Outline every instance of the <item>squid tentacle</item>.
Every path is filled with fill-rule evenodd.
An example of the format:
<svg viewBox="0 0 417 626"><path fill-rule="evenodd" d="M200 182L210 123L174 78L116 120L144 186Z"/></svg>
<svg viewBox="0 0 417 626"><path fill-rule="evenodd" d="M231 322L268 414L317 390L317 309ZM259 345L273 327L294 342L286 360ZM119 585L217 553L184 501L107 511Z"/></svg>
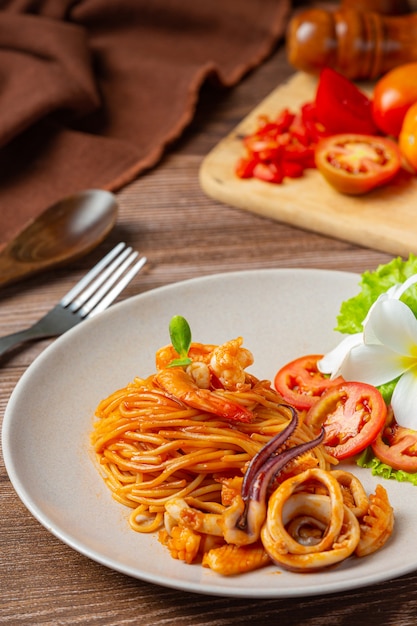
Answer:
<svg viewBox="0 0 417 626"><path fill-rule="evenodd" d="M298 425L298 415L295 409L289 405L285 404L278 405L289 409L292 417L290 423L281 432L276 435L267 443L263 447L252 459L244 476L241 491L242 500L247 500L253 481L258 473L262 468L266 460L273 455L276 456L280 448L285 445L290 436L294 433Z"/></svg>
<svg viewBox="0 0 417 626"><path fill-rule="evenodd" d="M322 428L320 434L314 439L297 445L291 448L277 452L285 443L289 437L295 430L298 424L298 417L296 411L288 405L283 405L288 407L292 413L292 418L290 423L282 432L277 435L261 450L253 458L245 475L244 481L242 486L241 497L244 503L244 508L242 513L236 523L236 528L243 531L248 531L248 519L250 507L253 502L260 503L265 502L268 489L274 479L281 470L291 461L317 446L324 440L324 429Z"/></svg>

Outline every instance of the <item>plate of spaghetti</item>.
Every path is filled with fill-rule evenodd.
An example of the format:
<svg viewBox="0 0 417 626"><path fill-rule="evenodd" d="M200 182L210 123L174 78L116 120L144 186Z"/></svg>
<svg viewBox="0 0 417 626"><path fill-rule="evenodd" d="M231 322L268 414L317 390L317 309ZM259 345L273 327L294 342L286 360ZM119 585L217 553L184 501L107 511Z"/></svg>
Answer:
<svg viewBox="0 0 417 626"><path fill-rule="evenodd" d="M410 484L374 478L369 471L343 460L335 469L321 442L292 407L283 402L270 383L280 366L302 354L320 354L331 349L339 340L333 329L341 302L357 293L358 275L321 270L270 269L227 273L180 282L136 296L81 324L54 342L25 372L9 400L3 423L3 451L7 472L19 497L37 520L64 543L102 565L147 582L198 593L240 597L269 598L316 595L361 587L407 573L417 568L417 511L409 507L415 488ZM366 522L377 501L388 517L394 512L395 522L375 549L370 550ZM193 336L184 353L172 344L168 328L173 318L188 321ZM341 493L351 490L355 506L349 507ZM366 513L352 512L364 498ZM373 534L380 521L371 520Z"/></svg>

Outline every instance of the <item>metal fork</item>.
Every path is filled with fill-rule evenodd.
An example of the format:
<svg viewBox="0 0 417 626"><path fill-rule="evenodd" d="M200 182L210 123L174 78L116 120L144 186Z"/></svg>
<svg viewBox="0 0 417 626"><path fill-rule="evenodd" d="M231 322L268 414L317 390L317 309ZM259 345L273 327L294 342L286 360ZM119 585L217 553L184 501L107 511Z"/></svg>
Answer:
<svg viewBox="0 0 417 626"><path fill-rule="evenodd" d="M23 342L60 335L85 319L98 314L109 306L145 264L147 260L145 256L136 261L138 253L122 242L115 247L102 259L62 298L60 302L43 317L29 328L0 338L0 356L13 347Z"/></svg>

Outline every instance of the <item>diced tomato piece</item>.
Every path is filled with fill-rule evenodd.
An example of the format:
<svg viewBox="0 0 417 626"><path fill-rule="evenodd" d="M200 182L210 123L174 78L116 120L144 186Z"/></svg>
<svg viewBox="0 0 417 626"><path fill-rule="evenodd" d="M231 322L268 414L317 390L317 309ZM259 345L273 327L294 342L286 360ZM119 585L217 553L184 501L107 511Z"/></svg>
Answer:
<svg viewBox="0 0 417 626"><path fill-rule="evenodd" d="M241 157L236 164L235 171L236 175L241 178L253 178L254 167L259 162L252 158Z"/></svg>
<svg viewBox="0 0 417 626"><path fill-rule="evenodd" d="M325 128L317 120L315 103L310 102L303 105L296 114L285 108L273 119L265 115L258 116L258 126L255 132L242 139L248 155L237 162L235 169L236 175L242 178L255 177L263 181L280 184L285 177L296 178L301 176L306 168L315 168L314 152L319 139L326 134Z"/></svg>
<svg viewBox="0 0 417 626"><path fill-rule="evenodd" d="M280 132L284 132L289 130L294 120L295 116L290 110L286 108L275 118L275 124L279 131Z"/></svg>
<svg viewBox="0 0 417 626"><path fill-rule="evenodd" d="M302 164L295 162L284 160L282 164L283 177L298 178L302 176L305 168Z"/></svg>
<svg viewBox="0 0 417 626"><path fill-rule="evenodd" d="M264 181L276 183L281 183L283 179L283 173L282 168L278 167L275 163L264 163L260 162L255 165L253 173L254 177Z"/></svg>

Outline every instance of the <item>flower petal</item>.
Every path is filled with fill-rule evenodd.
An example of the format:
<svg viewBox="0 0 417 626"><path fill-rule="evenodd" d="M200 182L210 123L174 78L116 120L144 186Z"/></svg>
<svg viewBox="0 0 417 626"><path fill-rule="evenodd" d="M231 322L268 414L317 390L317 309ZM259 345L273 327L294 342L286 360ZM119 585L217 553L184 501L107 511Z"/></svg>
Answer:
<svg viewBox="0 0 417 626"><path fill-rule="evenodd" d="M318 370L324 374L331 374L332 379L336 377L340 374L340 369L344 360L352 348L356 346L361 345L363 341L363 337L362 333L347 335L335 348L323 356L317 363Z"/></svg>
<svg viewBox="0 0 417 626"><path fill-rule="evenodd" d="M394 288L392 297L398 298L399 299L408 288L413 285L417 282L417 274L414 274L407 279L403 283L395 285ZM388 292L390 291L389 289Z"/></svg>
<svg viewBox="0 0 417 626"><path fill-rule="evenodd" d="M376 386L392 381L399 376L410 367L414 363L404 362L404 357L395 353L381 345L360 345L352 349L345 359L340 369L341 374L345 380L363 382Z"/></svg>
<svg viewBox="0 0 417 626"><path fill-rule="evenodd" d="M398 424L403 427L417 430L417 366L416 366L403 375L398 382L393 393L391 402L395 418Z"/></svg>
<svg viewBox="0 0 417 626"><path fill-rule="evenodd" d="M417 320L414 314L409 307L399 300L391 299L389 300L381 300L373 309L367 320L364 330L364 340L365 344L370 344L381 343L391 350L405 356L412 356L417 357Z"/></svg>

